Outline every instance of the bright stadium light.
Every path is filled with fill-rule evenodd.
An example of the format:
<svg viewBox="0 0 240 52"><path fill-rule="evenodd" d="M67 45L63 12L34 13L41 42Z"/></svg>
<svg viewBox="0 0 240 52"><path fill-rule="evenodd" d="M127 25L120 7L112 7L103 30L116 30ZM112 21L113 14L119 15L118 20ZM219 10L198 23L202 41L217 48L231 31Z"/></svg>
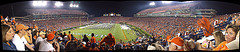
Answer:
<svg viewBox="0 0 240 52"><path fill-rule="evenodd" d="M32 5L35 6L47 6L47 1L33 1Z"/></svg>
<svg viewBox="0 0 240 52"><path fill-rule="evenodd" d="M70 4L70 7L73 7L73 4Z"/></svg>
<svg viewBox="0 0 240 52"><path fill-rule="evenodd" d="M173 2L174 1L162 1L163 4L169 4Z"/></svg>
<svg viewBox="0 0 240 52"><path fill-rule="evenodd" d="M47 5L47 1L42 1L42 6L46 6Z"/></svg>
<svg viewBox="0 0 240 52"><path fill-rule="evenodd" d="M153 6L155 5L155 2L152 2L148 5Z"/></svg>
<svg viewBox="0 0 240 52"><path fill-rule="evenodd" d="M183 1L185 2L180 2L183 3L190 3L195 1Z"/></svg>
<svg viewBox="0 0 240 52"><path fill-rule="evenodd" d="M110 14L112 16L115 14Z"/></svg>
<svg viewBox="0 0 240 52"><path fill-rule="evenodd" d="M79 5L77 4L71 4L68 6L73 7L79 7Z"/></svg>
<svg viewBox="0 0 240 52"><path fill-rule="evenodd" d="M33 1L32 5L35 6L37 6L38 5L38 1Z"/></svg>
<svg viewBox="0 0 240 52"><path fill-rule="evenodd" d="M187 3L194 2L192 1L184 1Z"/></svg>
<svg viewBox="0 0 240 52"><path fill-rule="evenodd" d="M74 7L79 7L79 5L77 5Z"/></svg>
<svg viewBox="0 0 240 52"><path fill-rule="evenodd" d="M63 3L61 2L55 2L55 6L58 7L63 6Z"/></svg>

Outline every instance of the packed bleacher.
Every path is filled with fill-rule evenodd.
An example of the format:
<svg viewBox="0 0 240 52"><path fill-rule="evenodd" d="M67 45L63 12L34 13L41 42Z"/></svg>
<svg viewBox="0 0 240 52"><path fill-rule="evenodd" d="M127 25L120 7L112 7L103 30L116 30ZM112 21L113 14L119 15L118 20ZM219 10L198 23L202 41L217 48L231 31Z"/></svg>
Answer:
<svg viewBox="0 0 240 52"><path fill-rule="evenodd" d="M194 21L195 20L199 19L197 18L176 18L172 17L158 18L142 18L126 17L119 17L115 18L109 17L97 17L99 18L94 18L95 21L106 23L110 23L112 21L116 21L116 23L123 22L127 22L127 23L138 27L151 34L155 36L156 34L156 36L159 35L171 35L176 34L181 32L182 34L183 32L184 31L190 31L192 27L197 28L196 24L194 24L198 22Z"/></svg>
<svg viewBox="0 0 240 52"><path fill-rule="evenodd" d="M60 15L65 14L76 14L85 15L89 15L87 13L81 10L72 10L58 9L27 9L26 11L31 14L36 15L45 15L49 14L47 15L56 14Z"/></svg>
<svg viewBox="0 0 240 52"><path fill-rule="evenodd" d="M110 33L102 39L98 40L94 37L94 33L91 34L92 38L87 38L85 35L83 39L78 39L73 36L71 32L55 32L58 30L76 26L80 25L78 18L69 18L55 19L31 22L15 21L15 19L6 17L4 19L1 15L1 26L3 41L2 40L3 46L3 50L20 51L56 51L60 52L69 51L86 50L90 51L113 50L151 50L174 51L194 51L196 50L211 51L234 50L239 49L239 23L240 19L239 15L230 16L226 15L222 15L211 18L177 18L173 17L151 18L147 18L125 17L97 17L88 20L95 21L104 23L108 23L115 22L113 23L127 22L127 24L133 25L138 27L152 35L150 37L140 36L133 41L125 42L119 41L121 42L116 42L114 36ZM208 37L206 35L210 35L214 36L214 40L205 40L202 42L196 42L204 37ZM81 22L82 24L86 24L86 22ZM218 19L220 22L215 22ZM225 38L219 38L219 36Z"/></svg>
<svg viewBox="0 0 240 52"><path fill-rule="evenodd" d="M27 26L31 26L31 28L36 25L42 29L46 29L58 31L57 30L65 29L78 26L80 25L80 19L81 19L81 25L83 25L87 24L86 21L88 20L84 19L78 18L61 18L59 19L54 19L48 20L34 21L25 22L23 21L17 21L17 22L27 25Z"/></svg>
<svg viewBox="0 0 240 52"><path fill-rule="evenodd" d="M189 4L184 4L174 5L166 6L154 8L146 9L139 12L136 14L148 14L152 13L156 11L166 11L177 10L184 9L188 9L196 5L198 3L187 3Z"/></svg>

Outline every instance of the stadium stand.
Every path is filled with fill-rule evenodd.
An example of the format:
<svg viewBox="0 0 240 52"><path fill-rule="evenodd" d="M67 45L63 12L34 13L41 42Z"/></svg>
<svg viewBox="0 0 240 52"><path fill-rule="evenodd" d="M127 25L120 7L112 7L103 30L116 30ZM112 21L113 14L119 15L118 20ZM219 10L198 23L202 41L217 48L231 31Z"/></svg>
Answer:
<svg viewBox="0 0 240 52"><path fill-rule="evenodd" d="M239 38L240 14L238 13L222 15L213 15L213 17L208 17L202 16L198 18L187 17L183 18L180 16L165 16L157 17L153 15L148 15L154 13L171 12L170 15L176 15L176 11L180 11L179 15L180 14L187 15L192 14L187 11L192 7L198 3L191 3L187 4L177 5L153 8L144 10L136 14L144 17L126 17L120 16L116 17L102 16L104 17L85 18L89 14L85 12L77 10L52 9L31 9L25 10L31 14L22 20L15 20L15 18L1 17L1 26L3 41L3 50L22 51L20 50L29 51L58 51L63 52L67 51L86 50L91 51L114 50L152 50L173 51L194 51L198 50L209 51L215 51L232 50L239 49L235 44L239 46L238 40ZM104 28L108 29L114 26L108 23L118 23L125 22L128 24L138 27L146 32L152 36L148 36L150 37L144 36L139 36L134 40L126 42L122 42L122 39L120 42L116 42L116 40L112 33L110 33L106 36L100 36L104 39L98 40L94 39L94 45L89 41L84 41L86 40L75 38L69 30L68 34L61 32L62 31L56 32L59 30L65 29L82 25L93 24L87 20L100 23L104 23L91 28L94 29ZM219 35L214 35L216 30L214 29L219 29L218 31L224 35L225 39L220 44L216 45L217 40L213 39ZM37 42L40 38L41 41L40 45L35 45L37 44L32 42ZM199 9L197 10L206 11L208 10L215 11L210 9ZM19 38L17 42L24 42L20 44L16 44L16 38ZM87 37L84 37L84 39L91 39ZM23 37L24 34L28 38ZM15 39L14 43L11 39ZM210 14L214 14L211 11ZM209 14L208 12L203 14ZM29 43L29 40L33 41ZM35 48L39 46L39 49ZM23 38L20 38L21 35Z"/></svg>

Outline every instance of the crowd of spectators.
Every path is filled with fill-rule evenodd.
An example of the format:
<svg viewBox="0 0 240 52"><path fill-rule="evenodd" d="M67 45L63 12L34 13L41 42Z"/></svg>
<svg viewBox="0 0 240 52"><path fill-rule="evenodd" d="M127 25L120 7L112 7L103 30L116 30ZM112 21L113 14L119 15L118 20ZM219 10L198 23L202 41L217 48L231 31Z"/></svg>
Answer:
<svg viewBox="0 0 240 52"><path fill-rule="evenodd" d="M168 44L166 40L171 39L174 37L178 36L182 38L182 39L187 41L188 42L194 42L194 44L192 45L199 45L195 43L197 42L197 40L203 39L205 32L206 32L210 31L205 29L208 27L203 27L198 24L197 23L198 20L203 18L180 18L168 17L144 18L138 18L130 17L132 18L124 17L115 17L117 18L111 17L99 17L94 19L95 20L99 22L108 23L113 21L116 23L122 21L120 22L125 22L128 24L130 24L138 27L144 30L150 34L157 40L161 40L162 46L166 46L165 49L167 46ZM211 25L214 25L214 27L210 27L216 29L211 31L217 31L215 32L210 32L214 37L214 39L212 40L207 40L207 42L214 42L215 47L216 47L225 39L222 37L226 36L225 33L227 25L236 24L237 24L237 18L239 18L238 15L234 15L230 14L231 15L224 15L216 16L212 18L205 18L209 20ZM203 49L199 49L203 47L200 46L200 48L193 48L196 50L205 50ZM220 22L216 22L214 21L219 20L220 18ZM224 36L222 35L218 35L220 34L224 34ZM203 45L203 42L199 42ZM234 26L239 26L237 25L231 25ZM141 42L142 40L140 36ZM192 46L195 47L197 47L196 46ZM234 18L236 19L231 19ZM136 40L137 41L138 37ZM188 49L190 49L189 47ZM208 49L210 49L209 47Z"/></svg>
<svg viewBox="0 0 240 52"><path fill-rule="evenodd" d="M87 15L89 14L81 10L72 10L58 9L27 9L26 11L31 14L36 15L38 14L39 15L54 14L60 14L58 15L67 14L78 14L83 15Z"/></svg>
<svg viewBox="0 0 240 52"><path fill-rule="evenodd" d="M61 18L57 19L52 19L48 20L34 21L28 21L28 22L17 20L17 22L24 24L28 26L31 26L31 28L35 26L35 25L41 29L46 29L58 31L58 30L65 29L78 26L80 25L80 19L81 21L81 25L83 25L87 24L87 19L83 18L85 19L77 18Z"/></svg>
<svg viewBox="0 0 240 52"><path fill-rule="evenodd" d="M157 11L163 11L174 10L185 9L189 9L189 8L194 6L198 3L186 3L188 4L184 4L174 5L166 6L154 8L146 9L139 12L136 14L146 14L151 13Z"/></svg>
<svg viewBox="0 0 240 52"><path fill-rule="evenodd" d="M91 20L93 20L98 21L96 22L109 23L113 21L116 23L123 22L127 22L127 24L133 25L142 29L147 32L153 36L158 37L160 37L160 35L164 35L166 37L168 35L173 35L179 33L184 33L185 30L185 32L188 31L192 31L192 27L193 28L197 28L197 24L196 26L197 21L196 20L200 18L183 18L167 17L159 17L147 18L143 18L127 17L115 17L117 18L111 17L98 17ZM195 29L193 30L197 31Z"/></svg>
<svg viewBox="0 0 240 52"><path fill-rule="evenodd" d="M137 37L136 39L131 41L125 42L122 41L118 42L115 41L115 37L110 33L106 36L99 40L98 40L94 37L94 33L90 34L93 36L91 38L87 38L85 34L83 39L78 39L73 36L71 32L72 31L66 32L57 32L56 33L57 29L62 29L71 27L78 26L80 22L79 18L69 18L55 19L29 22L17 21L16 22L14 18L7 18L9 17L3 18L1 15L1 23L3 50L22 51L55 51L62 52L66 51L87 50L93 51L110 50L153 50L176 51L187 51L202 50L207 51L234 50L239 49L239 33L240 17L238 16L232 16L228 17L224 16L219 16L212 18L205 18L209 20L211 25L214 25L215 18L219 18L223 20L222 24L227 24L226 26L224 25L218 25L222 23L217 23L218 26L212 27L215 28L214 32L210 32L213 34L215 40L214 41L210 40L206 40L207 43L208 41L208 46L206 47L204 42L199 42L195 41L202 38L201 37L191 36L188 35L205 35L202 33L208 32L207 27L203 27L199 25L197 21L203 18L187 18L165 17L138 18L134 17L98 17L89 19L89 21L95 21L103 23L114 23L127 22L127 24L133 25L138 27L152 35L150 37L142 36ZM81 22L82 24L86 24L86 22ZM221 26L225 28L217 28ZM225 33L224 34L221 32L225 31ZM221 38L224 37L224 39ZM202 23L204 22L199 22ZM220 30L223 29L225 30Z"/></svg>

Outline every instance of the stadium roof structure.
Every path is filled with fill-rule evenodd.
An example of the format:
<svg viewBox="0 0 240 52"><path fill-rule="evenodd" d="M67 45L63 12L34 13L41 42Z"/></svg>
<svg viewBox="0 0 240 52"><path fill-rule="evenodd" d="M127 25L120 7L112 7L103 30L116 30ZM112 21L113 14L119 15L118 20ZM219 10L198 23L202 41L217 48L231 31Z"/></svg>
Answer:
<svg viewBox="0 0 240 52"><path fill-rule="evenodd" d="M26 9L27 12L33 15L46 15L59 14L59 15L62 14L73 14L84 15L88 15L88 13L84 11L80 10L73 10L59 9Z"/></svg>

